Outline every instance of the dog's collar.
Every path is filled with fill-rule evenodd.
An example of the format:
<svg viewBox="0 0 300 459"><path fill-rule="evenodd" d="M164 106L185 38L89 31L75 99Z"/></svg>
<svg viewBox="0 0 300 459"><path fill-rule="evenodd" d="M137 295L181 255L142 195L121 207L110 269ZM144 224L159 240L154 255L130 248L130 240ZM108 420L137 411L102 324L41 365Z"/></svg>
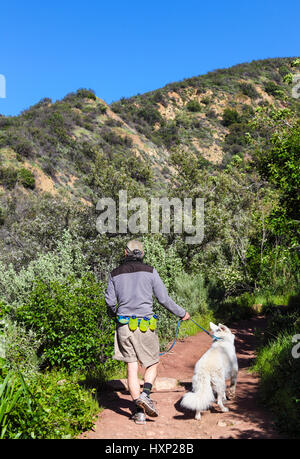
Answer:
<svg viewBox="0 0 300 459"><path fill-rule="evenodd" d="M213 340L213 342L217 342L219 340L223 340L223 338L219 337L214 336L216 335L211 335L211 336Z"/></svg>

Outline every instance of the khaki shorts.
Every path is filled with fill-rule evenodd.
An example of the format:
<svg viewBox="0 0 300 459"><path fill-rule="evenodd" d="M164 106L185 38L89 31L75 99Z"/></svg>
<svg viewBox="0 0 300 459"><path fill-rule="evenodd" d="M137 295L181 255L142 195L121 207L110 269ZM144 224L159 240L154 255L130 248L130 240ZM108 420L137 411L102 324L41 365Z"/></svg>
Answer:
<svg viewBox="0 0 300 459"><path fill-rule="evenodd" d="M149 329L145 332L142 332L138 327L135 331L131 331L127 325L117 326L115 333L114 344L114 350L115 352L113 358L116 360L120 360L128 363L138 361L146 368L158 362L159 362L159 353L160 353L158 336L156 332Z"/></svg>

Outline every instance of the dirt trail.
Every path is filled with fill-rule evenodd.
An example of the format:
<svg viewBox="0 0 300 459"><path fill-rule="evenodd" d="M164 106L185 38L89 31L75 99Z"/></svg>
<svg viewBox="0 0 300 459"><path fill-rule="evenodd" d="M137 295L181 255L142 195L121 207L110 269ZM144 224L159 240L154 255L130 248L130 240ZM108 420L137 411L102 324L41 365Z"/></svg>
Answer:
<svg viewBox="0 0 300 459"><path fill-rule="evenodd" d="M147 418L147 425L136 425L130 418L133 406L129 393L125 391L106 391L102 393L99 402L105 408L99 416L93 430L82 434L79 438L99 439L215 439L234 438L238 439L269 438L281 438L274 428L271 414L258 404L257 398L258 384L258 377L247 371L255 356L255 348L256 340L254 334L255 328L264 328L264 318L259 316L252 319L242 321L230 328L236 337L235 341L239 365L236 395L234 399L226 402L230 412L222 413L216 404L208 411L203 414L201 421L196 421L192 412L183 410L180 406L180 401L186 390L190 390L194 366L196 362L211 345L211 340L203 331L176 344L171 352L161 357L161 362L159 368L158 377L167 377L179 379L180 383L175 389L160 391L153 391L151 396L157 403L159 414L159 418Z"/></svg>

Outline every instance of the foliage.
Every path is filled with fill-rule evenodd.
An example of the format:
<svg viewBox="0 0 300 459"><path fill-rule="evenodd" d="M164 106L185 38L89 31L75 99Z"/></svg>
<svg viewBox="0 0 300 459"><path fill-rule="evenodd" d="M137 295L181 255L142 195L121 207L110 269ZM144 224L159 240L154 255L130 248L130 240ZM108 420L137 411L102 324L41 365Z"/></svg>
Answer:
<svg viewBox="0 0 300 459"><path fill-rule="evenodd" d="M37 338L36 334L32 329L26 330L24 326L13 321L6 316L2 320L0 335L0 358L3 359L3 367L7 368L14 371L21 371L23 376L28 377L32 377L37 374L40 369L41 361L37 356L37 352L41 344L41 340Z"/></svg>
<svg viewBox="0 0 300 459"><path fill-rule="evenodd" d="M300 298L299 291L296 291L294 295L290 295L286 306L277 306L272 302L267 304L264 309L267 319L267 326L261 341L261 345L253 370L258 372L260 376L260 395L262 402L270 408L275 416L278 428L287 435L299 438L300 434L300 407L299 403L300 397L300 359L295 357L292 352L294 335L298 336L300 329Z"/></svg>
<svg viewBox="0 0 300 459"><path fill-rule="evenodd" d="M20 438L22 435L22 431L18 431L13 433L9 432L10 428L10 417L13 417L12 413L22 396L23 395L27 399L28 405L29 410L30 408L30 400L28 397L27 391L22 377L20 374L19 384L13 371L9 371L3 380L0 379L1 382L0 387L0 439L9 438Z"/></svg>
<svg viewBox="0 0 300 459"><path fill-rule="evenodd" d="M29 170L23 167L19 169L13 167L7 166L9 167L0 167L0 183L8 189L12 189L18 182L27 188L34 189L35 187L35 178L33 173Z"/></svg>
<svg viewBox="0 0 300 459"><path fill-rule="evenodd" d="M186 107L188 111L193 112L199 112L201 111L201 107L200 103L196 100L191 100L187 103Z"/></svg>
<svg viewBox="0 0 300 459"><path fill-rule="evenodd" d="M292 345L292 335L283 332L278 338L260 351L254 369L259 373L261 380L260 396L263 403L271 409L275 416L277 427L284 433L289 436L299 438L300 432L300 407L299 403L300 389L299 385L300 375L300 360L293 358L291 353Z"/></svg>
<svg viewBox="0 0 300 459"><path fill-rule="evenodd" d="M204 316L208 311L208 294L203 275L199 274L190 274L183 272L178 274L175 280L174 290L178 304L190 313L190 315L200 313Z"/></svg>
<svg viewBox="0 0 300 459"><path fill-rule="evenodd" d="M16 185L17 181L18 174L16 169L11 167L1 167L0 170L0 182L1 184L9 189L12 189Z"/></svg>
<svg viewBox="0 0 300 459"><path fill-rule="evenodd" d="M300 138L300 125L299 119L294 118L290 124L291 112L287 110L281 110L277 111L273 110L272 112L263 112L258 114L264 116L264 122L268 124L272 134L270 140L270 145L267 150L257 142L256 156L258 169L263 178L269 181L274 187L280 191L279 201L269 218L269 224L274 234L284 236L295 244L296 236L298 233L297 211L299 207L299 198L300 156L299 152ZM257 127L257 122L255 119L252 123L253 128Z"/></svg>
<svg viewBox="0 0 300 459"><path fill-rule="evenodd" d="M33 173L29 170L25 168L21 168L18 170L18 174L17 176L19 181L23 186L27 188L34 189L35 187L35 178Z"/></svg>
<svg viewBox="0 0 300 459"><path fill-rule="evenodd" d="M142 235L146 252L145 260L157 269L173 300L191 313L198 323L206 326L213 315L228 323L253 315L253 304L261 303L269 319L268 332L275 340L262 343L269 347L259 371L266 369L266 390L275 377L276 400L266 391L266 402L295 415L295 394L282 375L295 379L294 367L282 361L288 341L276 335L281 330L288 334L299 330L298 309L274 310L273 305L287 304L287 295L299 282L298 234L299 144L299 101L291 97L289 83L293 70L298 64L296 58L275 58L246 63L167 85L159 90L118 101L108 107L89 89L80 89L55 102L45 98L16 117L0 117L0 181L4 191L0 193L0 281L2 382L9 371L17 403L7 424L6 439L21 434L21 438L66 438L91 425L93 411L91 397L75 382L77 370L98 378L112 373L120 366L111 360L114 326L106 316L103 296L108 272L120 261L128 234L99 234L95 227L96 217L95 204L101 196L112 197L118 204L119 190L127 190L128 198L144 197L148 204L152 196L204 198L205 228L202 244L185 244L186 234ZM173 339L178 319L155 301L154 307L159 316L159 334L162 346ZM43 193L36 188L30 165L51 176L54 193ZM216 145L221 152L223 161L214 164L203 156ZM180 336L196 331L192 322L182 324ZM17 373L20 368L31 391L24 389ZM268 365L277 356L280 363L272 373ZM279 387L279 383L287 388L288 398Z"/></svg>
<svg viewBox="0 0 300 459"><path fill-rule="evenodd" d="M3 302L10 305L13 309L23 304L35 287L36 279L46 282L56 281L59 282L64 282L66 276L76 276L80 277L90 270L86 264L84 256L82 252L80 243L73 238L69 231L66 230L63 234L61 240L58 241L56 250L45 254L41 253L25 267L23 267L18 273L12 265L6 266L0 262L0 297Z"/></svg>
<svg viewBox="0 0 300 459"><path fill-rule="evenodd" d="M231 126L229 125L235 124L240 122L240 117L239 113L235 110L234 110L227 108L226 108L223 113L223 125L226 127Z"/></svg>
<svg viewBox="0 0 300 459"><path fill-rule="evenodd" d="M39 352L43 354L44 364L50 367L63 367L72 371L79 369L86 372L90 369L106 364L112 354L113 348L113 335L114 325L107 315L104 297L104 287L98 283L92 275L86 275L80 281L69 277L62 283L55 281L37 281L34 289L24 304L18 308L16 319L28 328L33 330L42 342Z"/></svg>
<svg viewBox="0 0 300 459"><path fill-rule="evenodd" d="M276 96L282 95L283 93L281 89L280 90L280 86L275 83L271 81L269 81L265 83L264 87L266 92L271 95Z"/></svg>
<svg viewBox="0 0 300 459"><path fill-rule="evenodd" d="M253 99L255 99L259 97L259 95L257 91L254 86L250 83L246 83L244 82L240 84L240 88L243 94Z"/></svg>
<svg viewBox="0 0 300 459"><path fill-rule="evenodd" d="M95 416L99 409L97 404L92 397L91 392L78 383L77 375L69 376L62 370L42 373L26 382L21 373L11 371L6 374L0 370L0 410L5 413L0 420L1 437L8 439L18 438L23 439L61 439L72 438L83 431L92 427Z"/></svg>

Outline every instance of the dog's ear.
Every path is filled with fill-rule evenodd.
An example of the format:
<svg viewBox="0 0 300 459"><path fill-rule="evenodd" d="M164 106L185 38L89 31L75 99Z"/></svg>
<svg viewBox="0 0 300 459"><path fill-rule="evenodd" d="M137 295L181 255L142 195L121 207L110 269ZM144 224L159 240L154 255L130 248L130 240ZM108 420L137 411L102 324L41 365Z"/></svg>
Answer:
<svg viewBox="0 0 300 459"><path fill-rule="evenodd" d="M224 325L219 323L218 326L222 331L228 331L228 328Z"/></svg>
<svg viewBox="0 0 300 459"><path fill-rule="evenodd" d="M214 331L219 327L211 322L210 323L210 328L213 332Z"/></svg>

